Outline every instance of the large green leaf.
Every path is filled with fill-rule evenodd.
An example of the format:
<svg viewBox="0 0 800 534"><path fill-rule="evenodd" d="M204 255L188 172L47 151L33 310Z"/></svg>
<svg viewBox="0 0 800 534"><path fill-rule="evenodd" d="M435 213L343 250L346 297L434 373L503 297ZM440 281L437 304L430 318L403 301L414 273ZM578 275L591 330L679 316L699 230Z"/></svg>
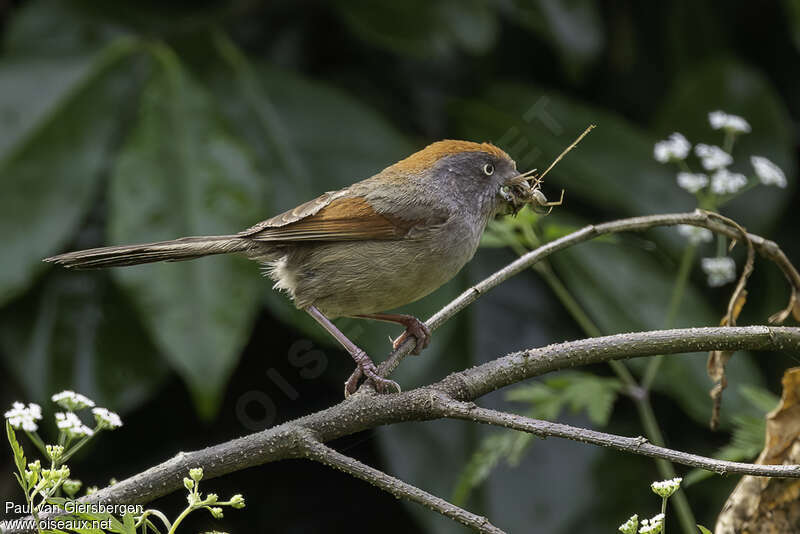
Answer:
<svg viewBox="0 0 800 534"><path fill-rule="evenodd" d="M234 233L264 218L262 180L254 169L250 156L228 131L205 90L192 79L169 48L158 46L153 51L159 62L143 93L137 122L118 159L111 182L109 232L112 243L126 243L169 239L181 236ZM239 257L223 256L176 264L167 263L118 270L113 273L135 305L158 346L190 387L199 411L210 417L217 407L222 391L246 341L257 309L260 280L256 266Z"/></svg>
<svg viewBox="0 0 800 534"><path fill-rule="evenodd" d="M57 269L47 276L35 289L0 312L0 348L4 361L31 399L43 404L52 393L66 389L72 389L87 395L101 405L120 412L130 411L148 398L166 375L167 369L129 303L111 283L109 277L95 272L69 272Z"/></svg>
<svg viewBox="0 0 800 534"><path fill-rule="evenodd" d="M129 41L117 41L95 56L60 60L60 64L50 60L33 58L0 65L0 75L4 86L0 94L0 120L8 133L0 142L0 179L3 189L0 199L0 240L3 244L3 266L0 270L0 305L22 291L43 267L41 259L63 247L78 225L95 190L118 126L117 116L107 110L124 110L127 97L135 86L130 67L130 57L135 45Z"/></svg>
<svg viewBox="0 0 800 534"><path fill-rule="evenodd" d="M413 0L400 3L390 2L373 2L362 0L338 0L335 5L344 20L357 35L371 44L398 53L417 57L444 56L459 48L475 53L485 53L493 43L497 32L496 18L487 0L447 0L436 2Z"/></svg>
<svg viewBox="0 0 800 534"><path fill-rule="evenodd" d="M510 20L514 23L521 24L549 41L555 48L568 75L574 78L579 78L585 69L600 53L605 43L604 29L598 4L589 0L582 0L566 2L559 0L537 0L532 2L523 0L515 0L508 5Z"/></svg>
<svg viewBox="0 0 800 534"><path fill-rule="evenodd" d="M69 55L98 50L112 40L119 37L123 34L122 30L97 16L96 10L87 9L81 10L81 1L69 0L32 0L21 5L12 18L12 22L3 36L4 52L10 56L35 54L52 58L63 58Z"/></svg>

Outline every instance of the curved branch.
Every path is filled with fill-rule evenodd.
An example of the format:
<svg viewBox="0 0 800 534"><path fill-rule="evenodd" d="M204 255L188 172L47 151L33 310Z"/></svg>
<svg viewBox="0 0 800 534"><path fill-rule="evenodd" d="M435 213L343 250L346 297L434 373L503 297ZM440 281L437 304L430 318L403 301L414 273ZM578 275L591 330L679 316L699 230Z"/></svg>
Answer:
<svg viewBox="0 0 800 534"><path fill-rule="evenodd" d="M558 437L655 458L665 459L671 462L712 471L720 475L735 474L775 477L800 478L800 465L763 465L719 460L657 446L650 443L643 437L631 438L527 417L479 407L473 403L454 400L444 395L440 395L435 399L445 417L472 421L511 429L529 433L542 437Z"/></svg>
<svg viewBox="0 0 800 534"><path fill-rule="evenodd" d="M545 244L529 252L465 291L428 319L425 323L431 331L437 328L481 296L506 280L556 252L602 235L632 231L641 232L655 227L680 225L684 224L702 227L735 240L742 239L741 229L724 222L714 215L702 210L695 210L694 212L645 216L622 219L610 222L588 226ZM776 243L757 235L747 233L747 237L754 248L764 257L775 263L784 274L792 289L792 295L800 292L800 275ZM383 362L379 366L379 371L382 376L387 376L398 366L400 362L415 346L416 340L412 337L408 339Z"/></svg>

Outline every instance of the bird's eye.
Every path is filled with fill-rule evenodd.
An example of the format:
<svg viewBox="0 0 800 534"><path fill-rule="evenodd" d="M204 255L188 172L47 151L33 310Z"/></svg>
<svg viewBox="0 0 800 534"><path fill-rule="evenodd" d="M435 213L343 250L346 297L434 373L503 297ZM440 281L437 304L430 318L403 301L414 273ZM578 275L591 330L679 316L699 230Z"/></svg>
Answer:
<svg viewBox="0 0 800 534"><path fill-rule="evenodd" d="M494 166L490 163L488 163L483 166L483 170L486 175L492 175L494 171Z"/></svg>

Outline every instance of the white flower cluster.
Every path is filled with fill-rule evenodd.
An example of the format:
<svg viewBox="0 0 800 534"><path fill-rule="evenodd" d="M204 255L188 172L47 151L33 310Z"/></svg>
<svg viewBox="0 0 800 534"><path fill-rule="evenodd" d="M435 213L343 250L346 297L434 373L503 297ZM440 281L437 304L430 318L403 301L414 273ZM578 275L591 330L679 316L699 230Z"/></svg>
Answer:
<svg viewBox="0 0 800 534"><path fill-rule="evenodd" d="M727 257L710 257L702 259L701 264L702 269L706 274L708 278L708 284L712 287L718 287L726 284L734 280L736 276L736 269L734 259Z"/></svg>
<svg viewBox="0 0 800 534"><path fill-rule="evenodd" d="M644 519L639 530L639 534L659 534L662 532L664 520L664 514L660 513L655 516L649 519Z"/></svg>
<svg viewBox="0 0 800 534"><path fill-rule="evenodd" d="M5 412L4 416L9 422L14 429L22 429L29 432L35 432L38 428L37 421L42 419L41 408L38 404L33 403L29 403L27 407L22 402L14 402L11 409Z"/></svg>
<svg viewBox="0 0 800 534"><path fill-rule="evenodd" d="M678 225L677 229L679 234L687 238L690 243L695 244L706 242L711 242L713 239L713 234L709 229L691 225Z"/></svg>
<svg viewBox="0 0 800 534"><path fill-rule="evenodd" d="M743 118L736 115L729 114L723 111L718 110L709 113L708 118L711 125L712 129L717 130L721 129L733 133L751 133L751 125Z"/></svg>
<svg viewBox="0 0 800 534"><path fill-rule="evenodd" d="M65 390L52 396L51 400L66 410L73 411L84 409L90 407L95 407L95 402L83 395L70 390Z"/></svg>
<svg viewBox="0 0 800 534"><path fill-rule="evenodd" d="M657 142L654 147L654 156L657 161L664 163L675 160L683 160L688 156L691 146L687 139L682 134L675 132L666 140Z"/></svg>
<svg viewBox="0 0 800 534"><path fill-rule="evenodd" d="M663 498L667 498L673 495L679 488L683 478L677 477L676 478L660 481L652 482L651 487L652 491Z"/></svg>
<svg viewBox="0 0 800 534"><path fill-rule="evenodd" d="M759 156L751 156L751 163L762 184L767 185L774 185L781 188L787 187L787 181L784 172L776 165L766 158Z"/></svg>
<svg viewBox="0 0 800 534"><path fill-rule="evenodd" d="M122 426L121 418L116 413L103 408L98 407L93 409L92 412L99 427L105 429L114 429Z"/></svg>
<svg viewBox="0 0 800 534"><path fill-rule="evenodd" d="M654 147L654 158L661 163L680 162L684 170L677 175L677 182L680 187L693 194L697 194L708 186L711 193L715 195L732 195L742 190L748 183L747 177L740 173L731 172L728 168L733 162L733 157L721 147L702 143L695 145L694 154L699 158L701 166L711 175L689 172L684 161L691 151L691 143L681 134L675 131L668 139L657 142ZM714 130L722 130L733 136L751 132L751 125L742 117L718 110L708 113L709 123ZM751 156L750 160L756 175L762 184L785 188L787 184L786 176L780 168L768 159L761 156Z"/></svg>
<svg viewBox="0 0 800 534"><path fill-rule="evenodd" d="M91 436L95 433L91 428L87 427L74 412L57 412L55 416L58 428L71 438Z"/></svg>
<svg viewBox="0 0 800 534"><path fill-rule="evenodd" d="M696 193L708 185L709 181L707 174L699 173L679 172L677 176L677 182L680 187L692 193Z"/></svg>
<svg viewBox="0 0 800 534"><path fill-rule="evenodd" d="M747 178L742 174L732 172L725 168L723 168L716 171L711 178L711 191L715 194L719 195L735 193L747 185Z"/></svg>
<svg viewBox="0 0 800 534"><path fill-rule="evenodd" d="M93 436L96 430L112 430L122 426L122 421L118 414L105 408L95 407L95 402L83 395L70 390L66 390L56 394L50 398L67 411L55 413L56 424L59 430L71 438ZM31 402L27 407L22 403L14 402L11 410L6 411L4 415L13 428L33 432L38 430L37 421L42 419L41 406ZM84 424L75 412L91 407L97 426L93 429ZM47 445L48 454L52 455L51 446ZM64 453L62 447L59 455Z"/></svg>
<svg viewBox="0 0 800 534"><path fill-rule="evenodd" d="M624 523L618 527L618 530L624 534L636 534L638 529L638 515L634 514Z"/></svg>
<svg viewBox="0 0 800 534"><path fill-rule="evenodd" d="M695 154L700 158L702 167L709 171L717 170L729 166L733 161L733 157L718 146L700 143L695 146Z"/></svg>

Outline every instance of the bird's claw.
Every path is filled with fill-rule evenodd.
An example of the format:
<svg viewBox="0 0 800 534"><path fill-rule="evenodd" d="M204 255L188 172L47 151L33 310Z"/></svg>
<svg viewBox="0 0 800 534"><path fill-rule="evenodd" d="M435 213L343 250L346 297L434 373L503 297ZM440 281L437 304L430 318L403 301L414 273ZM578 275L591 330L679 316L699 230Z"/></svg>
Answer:
<svg viewBox="0 0 800 534"><path fill-rule="evenodd" d="M412 336L416 339L416 344L411 353L418 356L429 344L431 339L431 334L430 330L425 323L414 317L410 317L409 321L406 325L406 330L397 338L392 342L393 348L396 351L406 340Z"/></svg>
<svg viewBox="0 0 800 534"><path fill-rule="evenodd" d="M400 385L394 381L380 376L377 371L376 367L372 361L368 360L360 362L354 371L345 383L344 393L346 398L355 393L358 389L358 384L362 376L366 376L366 380L372 383L375 389L379 393L389 393L392 388L398 393L402 391Z"/></svg>

